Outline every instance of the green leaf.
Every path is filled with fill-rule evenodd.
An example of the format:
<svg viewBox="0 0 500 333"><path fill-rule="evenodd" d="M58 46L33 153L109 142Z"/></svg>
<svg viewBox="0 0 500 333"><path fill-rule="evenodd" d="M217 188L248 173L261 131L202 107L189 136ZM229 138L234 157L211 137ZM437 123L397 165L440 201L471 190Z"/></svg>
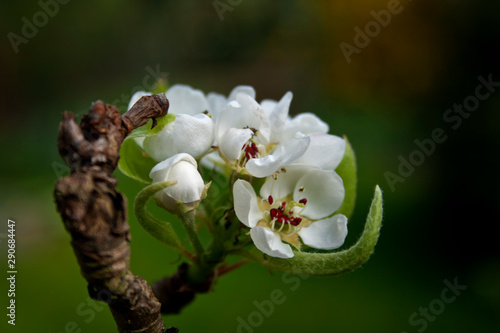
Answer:
<svg viewBox="0 0 500 333"><path fill-rule="evenodd" d="M159 133L163 128L165 126L174 121L176 117L175 114L168 114L162 117L156 118L157 124L153 129L152 127L153 123L152 118L144 125L134 130L127 138L134 138L143 137Z"/></svg>
<svg viewBox="0 0 500 333"><path fill-rule="evenodd" d="M160 220L151 215L146 209L146 203L155 193L177 183L177 181L168 181L166 182L156 183L145 187L144 189L140 191L135 200L134 209L134 213L138 221L143 228L155 238L167 245L172 247L180 252L184 251L180 241L176 233L169 222Z"/></svg>
<svg viewBox="0 0 500 333"><path fill-rule="evenodd" d="M152 180L150 179L149 174L151 170L158 162L153 159L152 157L145 153L137 143L135 139L142 138L156 134L165 126L175 120L175 114L167 114L166 116L157 118L157 127L151 128L153 123L151 119L144 125L134 130L124 141L120 149L120 158L118 163L118 167L123 174L144 184L150 184Z"/></svg>
<svg viewBox="0 0 500 333"><path fill-rule="evenodd" d="M352 149L352 147L346 137L344 135L344 139L346 142L346 148L344 156L341 162L335 171L336 171L343 180L345 191L345 197L343 202L341 206L334 214L342 214L350 218L354 209L356 198L356 188L357 184L356 169L356 160L354 152Z"/></svg>
<svg viewBox="0 0 500 333"><path fill-rule="evenodd" d="M118 167L123 174L144 184L150 184L152 180L150 179L149 174L151 170L157 163L155 160L144 152L135 141L133 137L129 137L124 140L120 149L120 158L118 163Z"/></svg>
<svg viewBox="0 0 500 333"><path fill-rule="evenodd" d="M382 206L383 201L381 189L376 185L375 192L367 218L363 233L357 242L349 249L337 252L329 253L314 253L298 252L294 251L295 256L290 259L283 259L265 256L265 259L259 260L257 256L251 255L250 259L256 260L269 269L286 271L291 273L315 276L330 276L339 275L356 269L366 262L373 252L379 236L383 211Z"/></svg>

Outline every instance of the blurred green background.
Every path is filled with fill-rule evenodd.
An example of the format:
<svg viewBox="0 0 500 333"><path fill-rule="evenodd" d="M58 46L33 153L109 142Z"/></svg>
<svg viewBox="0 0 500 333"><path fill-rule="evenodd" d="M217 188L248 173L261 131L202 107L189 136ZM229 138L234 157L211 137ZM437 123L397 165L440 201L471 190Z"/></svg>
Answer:
<svg viewBox="0 0 500 333"><path fill-rule="evenodd" d="M257 99L279 99L287 91L294 91L291 113L314 112L331 125L331 133L348 136L358 156L358 204L349 225L348 245L354 242L362 229L375 184L384 189L385 211L382 233L374 255L363 268L341 277L298 279L251 264L221 278L212 293L200 296L182 314L163 318L168 325L179 327L182 332L238 332L239 319L262 322L239 332L497 332L500 315L500 270L498 240L498 172L500 91L492 92L456 130L443 120L446 110L474 95L480 75L500 82L499 53L495 48L500 41L499 6L496 1L402 1L388 24L372 36L366 46L351 55L349 64L339 45L344 42L354 46L355 26L364 31L366 24L374 20L372 13L387 9L388 1L307 1L221 0L227 10L219 16L213 1L117 1L73 1L59 5L58 12L44 24L38 1L0 1L2 40L0 58L2 77L0 81L0 134L3 157L0 165L1 269L6 272L6 227L8 217L17 221L17 254L16 327L11 326L2 312L1 332L116 332L109 310L90 300L69 243L70 239L56 213L51 192L57 179L67 173L56 151L57 127L64 109L82 116L97 98L112 103L124 111L133 91L147 88L151 68L168 74L169 84L184 83L207 92L212 91L228 94L235 85L246 84L256 87ZM152 282L175 271L177 256L152 239L130 216L132 239L131 270ZM390 188L385 172L398 173L399 155L407 159L417 147L413 140L430 138L434 128L442 128L448 137L403 181ZM274 289L281 290L286 300L267 317L257 315L255 302L267 300ZM445 280L455 280L468 288L443 309L438 307ZM8 33L21 36L26 20L32 22L35 15L40 26L34 35L13 48ZM132 201L140 186L116 171L120 190ZM426 319L418 312L430 305L440 314ZM0 290L3 313L8 303L5 277Z"/></svg>

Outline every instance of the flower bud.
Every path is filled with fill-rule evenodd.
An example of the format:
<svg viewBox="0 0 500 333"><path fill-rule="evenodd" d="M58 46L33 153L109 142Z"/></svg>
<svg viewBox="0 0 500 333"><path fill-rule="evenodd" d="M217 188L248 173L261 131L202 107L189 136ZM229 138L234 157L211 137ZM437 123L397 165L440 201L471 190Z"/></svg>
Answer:
<svg viewBox="0 0 500 333"><path fill-rule="evenodd" d="M153 183L169 181L178 181L175 185L170 186L157 193L155 197L158 205L172 213L177 213L179 210L179 205L181 205L181 210L185 212L196 208L202 198L205 188L203 180L198 171L196 161L191 155L184 153L179 153L157 164L151 171L149 176L153 179Z"/></svg>

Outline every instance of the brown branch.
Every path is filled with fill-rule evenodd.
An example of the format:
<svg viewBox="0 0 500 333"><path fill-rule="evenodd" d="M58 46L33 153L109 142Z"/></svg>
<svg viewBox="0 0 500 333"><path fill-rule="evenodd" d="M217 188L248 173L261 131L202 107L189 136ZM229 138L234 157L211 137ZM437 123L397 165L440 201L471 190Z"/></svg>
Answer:
<svg viewBox="0 0 500 333"><path fill-rule="evenodd" d="M197 293L206 293L210 290L214 282L215 276L213 272L208 272L205 280L199 283L194 283L188 279L188 267L187 263L182 263L175 274L166 277L154 283L153 286L154 293L161 303L161 312L164 314L178 314L182 309L193 301Z"/></svg>
<svg viewBox="0 0 500 333"><path fill-rule="evenodd" d="M129 111L121 117L117 108L98 101L93 104L88 114L83 117L79 127L76 123L73 114L65 112L59 130L58 148L61 155L71 169L71 174L57 182L54 194L64 224L72 239L71 243L81 269L82 276L87 280L89 293L92 298L107 302L120 332L165 332L160 313L160 303L154 295L152 289L145 280L132 274L129 269L130 249L128 243L130 239L125 199L115 188L117 181L111 175L116 168L119 157L119 148L125 137L134 129L144 124L150 119L166 115L168 108L168 101L164 95L144 96Z"/></svg>

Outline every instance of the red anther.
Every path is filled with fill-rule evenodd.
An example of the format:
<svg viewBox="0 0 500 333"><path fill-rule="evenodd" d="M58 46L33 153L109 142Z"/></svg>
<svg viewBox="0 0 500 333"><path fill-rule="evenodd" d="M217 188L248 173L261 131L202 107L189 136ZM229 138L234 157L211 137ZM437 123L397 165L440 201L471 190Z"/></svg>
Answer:
<svg viewBox="0 0 500 333"><path fill-rule="evenodd" d="M286 202L282 202L281 206L283 210L284 208L285 210L286 205Z"/></svg>
<svg viewBox="0 0 500 333"><path fill-rule="evenodd" d="M300 198L299 203L306 205L304 204L307 204L307 199L305 198L301 199Z"/></svg>
<svg viewBox="0 0 500 333"><path fill-rule="evenodd" d="M274 201L272 196L270 194L268 198L268 203L272 205Z"/></svg>
<svg viewBox="0 0 500 333"><path fill-rule="evenodd" d="M274 208L270 210L271 218L275 219L274 218L276 217L278 210Z"/></svg>
<svg viewBox="0 0 500 333"><path fill-rule="evenodd" d="M284 221L283 217L279 217L277 220L278 223L284 223Z"/></svg>
<svg viewBox="0 0 500 333"><path fill-rule="evenodd" d="M294 226L296 226L300 224L302 220L302 218L296 218L292 219L290 223Z"/></svg>
<svg viewBox="0 0 500 333"><path fill-rule="evenodd" d="M256 158L258 153L258 148L255 143L250 143L252 144L245 144L242 148L245 152L246 159L248 160L252 158Z"/></svg>

